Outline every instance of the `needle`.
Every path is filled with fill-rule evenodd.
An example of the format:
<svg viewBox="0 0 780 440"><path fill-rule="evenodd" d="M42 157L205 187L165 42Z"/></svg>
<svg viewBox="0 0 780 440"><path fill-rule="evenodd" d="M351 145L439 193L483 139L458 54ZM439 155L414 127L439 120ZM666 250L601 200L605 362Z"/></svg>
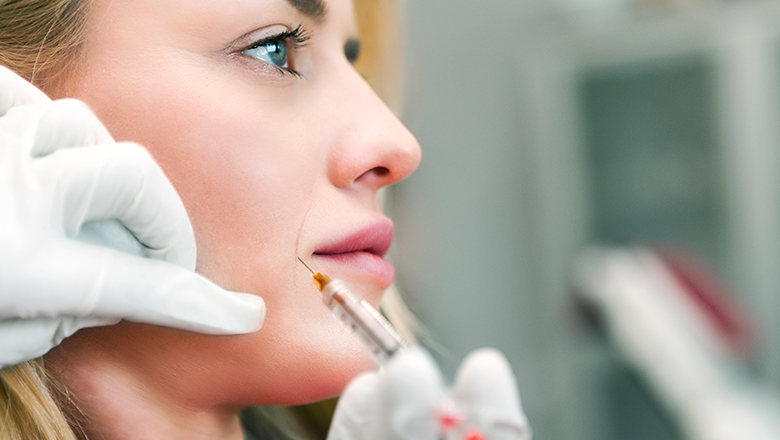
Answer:
<svg viewBox="0 0 780 440"><path fill-rule="evenodd" d="M314 276L315 272L299 257L296 258L307 268Z"/></svg>

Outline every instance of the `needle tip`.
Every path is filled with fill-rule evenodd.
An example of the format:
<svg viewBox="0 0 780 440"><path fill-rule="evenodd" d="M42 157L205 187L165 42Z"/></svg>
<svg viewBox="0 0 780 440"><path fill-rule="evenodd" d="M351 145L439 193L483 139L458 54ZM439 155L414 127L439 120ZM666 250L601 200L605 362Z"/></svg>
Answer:
<svg viewBox="0 0 780 440"><path fill-rule="evenodd" d="M298 261L300 261L304 266L308 270L313 274L315 273L300 257L297 257Z"/></svg>

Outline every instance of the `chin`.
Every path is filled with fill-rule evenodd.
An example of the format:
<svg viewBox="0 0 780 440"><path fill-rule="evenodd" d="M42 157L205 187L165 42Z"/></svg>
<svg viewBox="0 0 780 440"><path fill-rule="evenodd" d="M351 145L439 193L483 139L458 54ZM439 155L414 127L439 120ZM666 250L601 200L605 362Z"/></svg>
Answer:
<svg viewBox="0 0 780 440"><path fill-rule="evenodd" d="M341 352L335 357L323 360L323 364L315 365L315 374L322 379L319 385L310 390L314 392L308 396L305 403L308 403L338 396L342 394L344 390L354 378L363 373L371 371L376 371L378 367L373 358L359 341L354 341L357 349L351 349L346 352ZM306 390L299 390L301 396L308 394ZM328 364L327 368L324 363Z"/></svg>
<svg viewBox="0 0 780 440"><path fill-rule="evenodd" d="M347 363L344 359L340 360L340 365L335 366L336 368L327 373L327 380L323 382L319 388L311 391L314 391L304 403L309 403L340 396L351 381L361 374L370 371L376 371L378 367L373 358L366 354L354 359L349 359ZM301 389L301 396L306 393Z"/></svg>
<svg viewBox="0 0 780 440"><path fill-rule="evenodd" d="M301 405L339 396L351 381L360 374L369 371L375 371L378 367L372 356L363 344L347 330L339 325L328 329L329 337L319 340L313 344L304 342L306 338L285 342L292 344L275 356L265 352L266 370L255 383L255 387L247 387L248 383L244 382L244 392L252 394L244 396L252 401L248 404L273 405Z"/></svg>

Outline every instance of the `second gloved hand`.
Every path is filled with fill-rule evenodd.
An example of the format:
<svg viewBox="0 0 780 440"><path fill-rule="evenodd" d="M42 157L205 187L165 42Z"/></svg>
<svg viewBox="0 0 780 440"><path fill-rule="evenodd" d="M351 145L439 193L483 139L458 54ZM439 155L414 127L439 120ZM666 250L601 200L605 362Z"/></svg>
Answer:
<svg viewBox="0 0 780 440"><path fill-rule="evenodd" d="M43 93L7 69L0 67L0 368L40 356L80 328L113 324L123 319L213 334L237 334L259 330L265 315L264 302L257 296L226 291L194 272L196 251L193 231L182 202L161 169L143 147L128 143L115 143L109 133L83 103L73 100L50 101ZM143 257L75 240L83 226L118 220L115 231L129 231Z"/></svg>
<svg viewBox="0 0 780 440"><path fill-rule="evenodd" d="M444 386L438 367L427 353L416 347L401 352L389 362L384 371L365 373L352 381L339 400L327 440L439 440L531 440L531 431L521 407L515 379L507 360L495 349L480 349L470 354L460 366L453 388L448 392Z"/></svg>

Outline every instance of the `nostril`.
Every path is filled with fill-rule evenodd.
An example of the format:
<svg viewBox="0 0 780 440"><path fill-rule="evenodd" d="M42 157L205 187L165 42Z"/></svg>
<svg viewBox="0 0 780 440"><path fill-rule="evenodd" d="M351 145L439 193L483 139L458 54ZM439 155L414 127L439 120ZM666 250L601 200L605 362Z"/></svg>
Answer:
<svg viewBox="0 0 780 440"><path fill-rule="evenodd" d="M382 177L384 177L390 174L390 170L388 168L384 167L376 167L372 170L377 176Z"/></svg>
<svg viewBox="0 0 780 440"><path fill-rule="evenodd" d="M380 166L381 167L376 167L369 170L359 176L356 180L360 180L364 178L364 176L370 175L376 178L381 178L385 177L390 174L390 170L386 167Z"/></svg>

